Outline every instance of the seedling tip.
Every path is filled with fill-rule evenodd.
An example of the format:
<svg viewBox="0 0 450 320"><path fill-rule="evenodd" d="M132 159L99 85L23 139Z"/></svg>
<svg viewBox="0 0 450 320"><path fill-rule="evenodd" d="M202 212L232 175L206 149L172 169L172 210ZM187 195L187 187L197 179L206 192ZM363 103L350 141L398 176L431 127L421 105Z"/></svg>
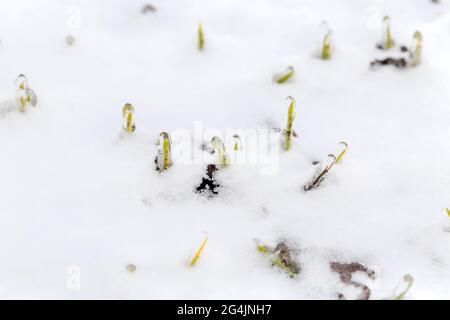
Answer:
<svg viewBox="0 0 450 320"><path fill-rule="evenodd" d="M343 141L338 144L344 146L344 149L340 152L335 161L336 164L341 164L342 162L342 160L348 149L348 144L345 142Z"/></svg>
<svg viewBox="0 0 450 320"><path fill-rule="evenodd" d="M330 59L331 55L331 36L332 32L329 26L327 21L322 21L320 28L322 29L321 36L321 54L320 56L322 60L326 60Z"/></svg>
<svg viewBox="0 0 450 320"><path fill-rule="evenodd" d="M393 297L392 300L403 300L410 289L412 287L414 279L413 278L410 274L405 274L403 278L404 285L406 286L404 290L399 294Z"/></svg>
<svg viewBox="0 0 450 320"><path fill-rule="evenodd" d="M123 120L124 120L123 128L126 132L131 133L135 131L136 127L134 123L134 112L135 110L133 105L129 103L126 103L123 108L122 111Z"/></svg>
<svg viewBox="0 0 450 320"><path fill-rule="evenodd" d="M287 124L285 134L285 142L284 147L287 152L291 147L293 130L292 128L294 119L295 117L295 109L296 103L294 98L290 96L289 96L285 99L290 101L290 104L288 108Z"/></svg>
<svg viewBox="0 0 450 320"><path fill-rule="evenodd" d="M158 153L155 160L156 166L158 171L164 171L168 170L171 165L173 164L171 152L171 143L169 135L167 132L161 132L158 139L156 144L158 148Z"/></svg>
<svg viewBox="0 0 450 320"><path fill-rule="evenodd" d="M292 78L295 73L295 69L291 66L288 66L286 70L282 72L275 75L274 77L274 81L278 84L282 84L286 82L290 79Z"/></svg>
<svg viewBox="0 0 450 320"><path fill-rule="evenodd" d="M215 136L211 139L211 143L214 149L217 156L217 160L219 165L223 168L227 166L228 166L228 158L226 152L225 147L222 141L219 137Z"/></svg>
<svg viewBox="0 0 450 320"><path fill-rule="evenodd" d="M191 268L192 267L196 264L201 255L204 248L208 239L208 237L206 234L205 237L195 255L191 261L190 264Z"/></svg>
<svg viewBox="0 0 450 320"><path fill-rule="evenodd" d="M237 152L242 150L242 144L241 139L239 135L235 134L232 138L233 138L233 151Z"/></svg>

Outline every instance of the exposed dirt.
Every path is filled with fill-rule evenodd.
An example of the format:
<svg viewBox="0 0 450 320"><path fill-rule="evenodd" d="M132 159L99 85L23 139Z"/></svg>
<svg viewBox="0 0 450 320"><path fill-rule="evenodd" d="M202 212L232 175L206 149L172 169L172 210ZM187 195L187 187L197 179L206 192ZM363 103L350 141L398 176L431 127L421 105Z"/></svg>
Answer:
<svg viewBox="0 0 450 320"><path fill-rule="evenodd" d="M218 170L217 166L213 164L209 164L207 167L206 174L207 175L202 178L202 181L200 185L196 188L196 192L204 194L208 196L209 197L211 197L218 194L218 189L220 185L214 178L214 176L217 170Z"/></svg>
<svg viewBox="0 0 450 320"><path fill-rule="evenodd" d="M338 273L340 275L340 279L343 283L354 286L361 289L362 291L361 295L359 296L358 300L369 300L371 292L369 288L365 285L356 281L352 281L352 277L353 273L358 272L362 272L366 274L371 279L375 279L375 271L371 270L359 263L354 262L346 264L348 263L331 262L330 267L333 271ZM337 293L339 300L346 300L345 296L341 293Z"/></svg>
<svg viewBox="0 0 450 320"><path fill-rule="evenodd" d="M386 66L391 65L396 67L397 68L406 68L407 66L407 62L405 58L397 58L387 57L389 58L381 59L377 59L371 62L370 66L372 67L379 66Z"/></svg>

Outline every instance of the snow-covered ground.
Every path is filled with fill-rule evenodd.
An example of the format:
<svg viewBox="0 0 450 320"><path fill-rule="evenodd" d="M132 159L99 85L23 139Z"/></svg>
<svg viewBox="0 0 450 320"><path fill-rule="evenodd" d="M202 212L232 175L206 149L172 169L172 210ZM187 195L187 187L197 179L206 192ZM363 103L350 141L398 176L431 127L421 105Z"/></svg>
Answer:
<svg viewBox="0 0 450 320"><path fill-rule="evenodd" d="M12 111L0 116L0 298L153 298L336 299L336 292L347 292L351 298L358 295L343 284L329 266L330 261L358 262L377 271L376 281L361 280L372 289L372 299L388 298L407 272L415 278L407 299L450 298L450 231L450 221L443 209L450 206L450 14L448 0L436 4L428 0L196 0L151 0L158 11L140 14L145 0L4 0L0 1L0 109L10 106L16 95L15 78L23 72L40 99L37 106L23 113ZM217 197L209 200L193 192L212 157L203 159L198 146L218 134L229 145L226 133L255 129L261 139L274 126L285 127L288 104L286 96L296 97L297 107L294 129L299 135L289 152L271 151L272 169L263 173L261 164L233 164L216 174L223 187ZM292 280L255 250L254 238L272 246L282 238L297 251L302 273ZM400 55L399 44L411 45L414 30L420 30L425 38L421 65L401 71L389 66L370 71L369 64L375 58ZM324 159L344 139L350 146L342 164L333 168L324 183L316 189L305 193L301 189L315 171L311 161ZM154 171L155 141L162 130L173 137L174 165L165 173ZM327 20L333 31L334 50L330 61L318 60L320 21ZM387 13L391 18L392 35L398 45L386 53L374 47L381 38L381 18ZM136 131L128 136L122 129L122 107L127 101L135 106ZM292 64L297 72L293 80L281 85L273 84L272 75ZM197 264L190 268L189 263L207 231L208 241ZM206 45L203 52L197 50L197 25L202 22ZM193 141L193 158L181 157L189 141ZM65 43L67 34L76 37L72 47ZM127 272L126 265L132 263L138 267L134 273ZM252 147L242 133L244 152ZM175 135L185 132L192 134L192 139Z"/></svg>

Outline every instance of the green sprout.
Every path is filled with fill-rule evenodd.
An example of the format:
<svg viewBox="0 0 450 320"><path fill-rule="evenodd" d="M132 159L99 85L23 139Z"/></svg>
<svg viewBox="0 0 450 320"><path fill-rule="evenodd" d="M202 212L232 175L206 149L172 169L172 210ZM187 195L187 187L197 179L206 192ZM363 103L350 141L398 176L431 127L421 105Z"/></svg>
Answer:
<svg viewBox="0 0 450 320"><path fill-rule="evenodd" d="M198 28L198 48L201 52L203 50L204 46L204 36L203 32L202 25L203 24L199 23Z"/></svg>
<svg viewBox="0 0 450 320"><path fill-rule="evenodd" d="M206 233L204 237L204 238L199 248L190 262L190 266L192 267L196 264L202 253L208 239L208 235Z"/></svg>
<svg viewBox="0 0 450 320"><path fill-rule="evenodd" d="M211 143L215 151L217 158L218 164L223 168L227 166L228 166L228 157L226 153L225 146L221 139L219 137L215 136L211 139Z"/></svg>
<svg viewBox="0 0 450 320"><path fill-rule="evenodd" d="M126 103L123 108L122 110L123 122L124 120L123 128L126 132L131 133L135 131L136 127L134 123L134 112L135 110L133 105L129 103Z"/></svg>
<svg viewBox="0 0 450 320"><path fill-rule="evenodd" d="M416 30L413 36L413 44L411 52L411 56L412 60L411 65L413 66L417 66L420 62L421 57L422 45L423 38L421 32L417 31Z"/></svg>
<svg viewBox="0 0 450 320"><path fill-rule="evenodd" d="M286 70L274 76L274 81L279 84L282 84L286 82L290 79L291 79L294 74L295 74L295 70L292 66L288 66Z"/></svg>
<svg viewBox="0 0 450 320"><path fill-rule="evenodd" d="M286 129L285 134L285 142L284 147L287 152L291 147L293 131L292 126L293 128L293 123L295 116L295 108L296 104L294 98L290 96L289 95L286 99L286 100L290 100L290 104L288 109L288 113Z"/></svg>
<svg viewBox="0 0 450 320"><path fill-rule="evenodd" d="M167 132L161 132L158 139L156 144L158 148L158 153L155 160L156 166L158 171L167 171L172 165L173 164L171 151L171 143L169 135Z"/></svg>
<svg viewBox="0 0 450 320"><path fill-rule="evenodd" d="M400 293L401 294L396 295L391 299L393 300L403 300L410 289L412 287L414 279L413 278L410 274L406 274L405 276L404 274L403 280L405 287Z"/></svg>
<svg viewBox="0 0 450 320"><path fill-rule="evenodd" d="M17 78L16 81L17 91L16 96L16 100L19 106L19 111L21 112L25 112L26 110L26 106L31 103L31 106L35 107L37 103L37 96L34 90L30 89L28 85L28 81L26 76L24 74L20 74Z"/></svg>
<svg viewBox="0 0 450 320"><path fill-rule="evenodd" d="M383 39L382 48L385 49L389 49L393 47L394 43L391 34L390 23L390 18L387 16L386 15L383 19Z"/></svg>
<svg viewBox="0 0 450 320"><path fill-rule="evenodd" d="M294 278L299 274L301 270L300 265L291 258L291 250L286 244L282 242L278 243L276 247L272 248L261 243L259 240L255 239L257 251L270 259L272 265L284 271L290 278Z"/></svg>
<svg viewBox="0 0 450 320"><path fill-rule="evenodd" d="M330 59L331 55L331 35L332 33L330 28L327 22L323 21L321 24L322 33L321 40L321 54L320 56L322 60L326 60Z"/></svg>
<svg viewBox="0 0 450 320"><path fill-rule="evenodd" d="M239 135L235 134L232 138L233 138L233 151L237 152L242 150L242 144L241 139Z"/></svg>
<svg viewBox="0 0 450 320"><path fill-rule="evenodd" d="M344 149L340 152L335 161L336 164L341 164L342 162L342 160L348 149L348 144L345 142L343 141L338 144L344 146Z"/></svg>

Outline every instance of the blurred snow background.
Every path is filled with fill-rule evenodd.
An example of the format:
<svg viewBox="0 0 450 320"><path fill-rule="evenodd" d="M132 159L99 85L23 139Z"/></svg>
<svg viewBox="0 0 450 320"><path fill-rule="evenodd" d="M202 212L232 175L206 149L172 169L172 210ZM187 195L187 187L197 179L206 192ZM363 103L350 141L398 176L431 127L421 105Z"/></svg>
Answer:
<svg viewBox="0 0 450 320"><path fill-rule="evenodd" d="M0 298L157 298L335 299L344 286L328 266L330 261L356 261L377 269L378 279L368 283L374 299L388 298L405 273L413 274L415 282L408 299L450 298L450 233L443 231L450 223L442 208L450 206L450 61L450 18L448 1L435 4L428 0L342 0L214 0L151 0L158 11L140 14L147 1L27 0L1 0L0 5L0 101L14 100L16 76L23 72L40 99L37 107L23 114L11 111L0 120ZM224 189L218 197L208 200L192 192L200 182L206 164L176 164L165 174L156 174L153 163L159 131L192 130L196 121L206 130L263 129L271 122L284 128L288 94L297 98L297 112L294 128L300 135L289 152L279 154L279 168L273 175L261 175L258 165L234 165L218 174ZM410 45L414 30L420 30L425 38L422 62L418 67L399 71L390 67L370 71L369 62L378 57L398 54L398 47L387 53L374 49L381 37L380 22L383 15L390 15L393 36L397 44ZM303 272L297 279L290 279L267 263L255 250L254 237L272 246L282 238L298 249ZM311 161L323 159L343 139L351 146L341 167L335 167L321 188L304 194L300 189L313 172ZM316 59L319 42L318 25L326 19L333 30L334 50L330 62ZM128 101L136 107L136 132L130 137L122 138L121 107ZM272 83L272 75L292 64L297 72L293 80L281 86ZM195 269L187 266L207 231L210 238ZM196 49L197 25L201 20L205 35L205 52ZM71 48L63 41L68 34L76 38ZM131 262L138 267L132 275L124 267ZM79 284L71 287L74 275Z"/></svg>

